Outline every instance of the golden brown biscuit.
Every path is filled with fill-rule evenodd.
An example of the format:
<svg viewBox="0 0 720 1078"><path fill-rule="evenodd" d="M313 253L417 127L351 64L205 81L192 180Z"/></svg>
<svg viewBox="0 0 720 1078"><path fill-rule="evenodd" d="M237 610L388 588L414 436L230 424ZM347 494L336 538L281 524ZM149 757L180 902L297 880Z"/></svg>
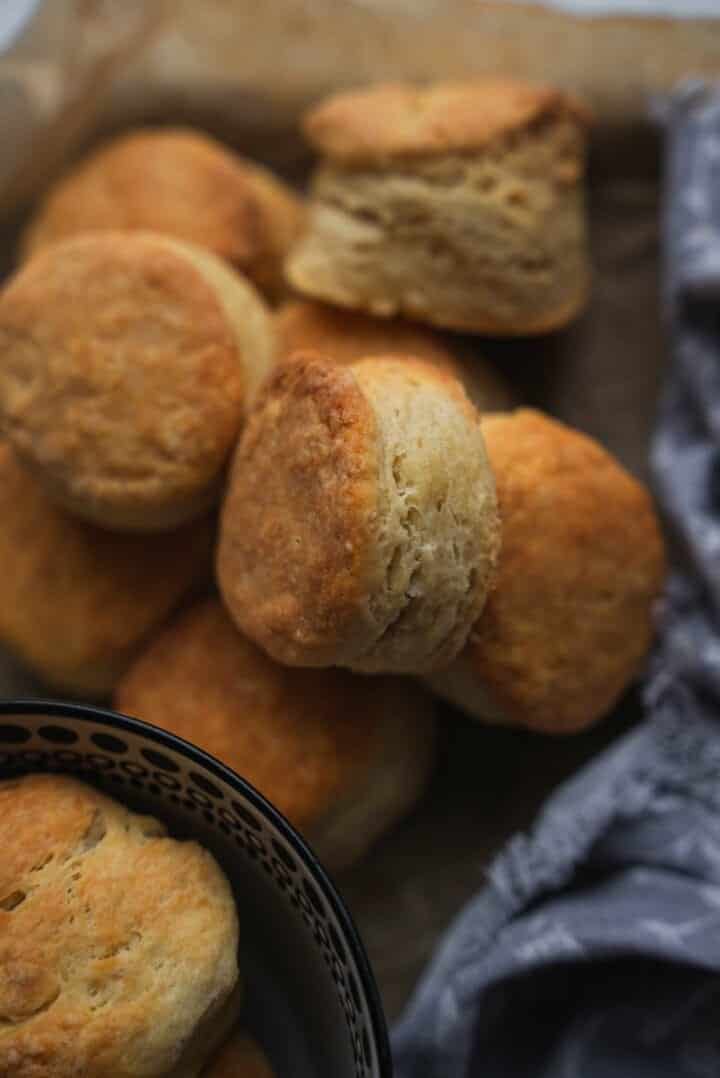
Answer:
<svg viewBox="0 0 720 1078"><path fill-rule="evenodd" d="M239 988L237 960L238 924L231 888L211 855L195 843L170 840L158 820L136 815L91 788L65 776L36 775L0 783L0 970L0 1073L5 1078L160 1078L197 1076L236 1018Z"/></svg>
<svg viewBox="0 0 720 1078"><path fill-rule="evenodd" d="M336 308L312 301L292 300L279 307L275 316L278 355L288 357L298 351L315 350L341 364L350 364L364 358L393 354L418 358L435 364L453 374L461 381L471 401L482 411L506 410L513 403L511 391L500 376L479 357L458 358L446 346L440 336L431 329L399 319L378 319L360 312Z"/></svg>
<svg viewBox="0 0 720 1078"><path fill-rule="evenodd" d="M51 246L24 266L0 294L0 423L17 451L57 502L90 522L118 530L152 531L170 528L205 511L218 495L222 473L238 433L245 408L274 359L274 331L265 307L253 287L207 252L155 234L106 232L84 236Z"/></svg>
<svg viewBox="0 0 720 1078"><path fill-rule="evenodd" d="M486 458L477 414L455 378L434 366L408 358L374 358L344 368L308 352L282 364L268 380L238 445L222 511L217 566L219 586L232 617L243 631L278 661L299 666L341 665L369 672L423 673L449 664L463 646L486 598L499 540L493 479Z"/></svg>
<svg viewBox="0 0 720 1078"><path fill-rule="evenodd" d="M248 1035L242 1031L237 1031L228 1040L219 1053L203 1072L203 1078L274 1078L274 1072L260 1046Z"/></svg>
<svg viewBox="0 0 720 1078"><path fill-rule="evenodd" d="M314 148L327 157L347 165L372 162L389 163L399 158L451 152L462 153L485 148L499 138L521 131L558 114L569 114L584 124L590 118L587 109L578 101L553 87L535 85L511 78L488 77L462 82L437 83L425 87L402 83L379 84L334 94L309 110L304 119L304 131Z"/></svg>
<svg viewBox="0 0 720 1078"><path fill-rule="evenodd" d="M283 258L298 237L303 226L304 208L292 190L265 168L240 157L205 133L183 128L139 129L115 138L90 154L48 193L22 239L22 254L27 257L46 245L87 231L138 229L158 232L206 248L244 272L258 287L272 296L285 292L282 268Z"/></svg>
<svg viewBox="0 0 720 1078"><path fill-rule="evenodd" d="M175 733L219 758L259 789L307 837L328 867L341 868L363 855L371 844L414 805L427 782L434 758L434 729L429 699L410 682L389 678L362 678L336 669L302 670L277 665L237 631L218 600L198 604L177 618L144 652L117 687L114 706Z"/></svg>
<svg viewBox="0 0 720 1078"><path fill-rule="evenodd" d="M579 731L607 713L640 667L652 640L652 607L662 588L665 571L664 549L659 525L648 492L593 440L535 411L521 410L505 416L489 416L481 423L496 480L504 540L495 585L463 654L451 669L431 679L434 688L472 715L555 733Z"/></svg>
<svg viewBox="0 0 720 1078"><path fill-rule="evenodd" d="M323 158L314 181L308 230L288 260L289 281L304 294L382 316L400 315L450 328L497 335L539 334L560 327L576 315L587 299L588 274L582 187L585 146L585 112L575 101L556 90L505 79L486 79L424 87L390 84L339 93L316 106L305 116L304 132Z"/></svg>
<svg viewBox="0 0 720 1078"><path fill-rule="evenodd" d="M197 585L210 580L215 523L207 518L190 524L173 533L145 537L113 534L72 518L54 506L35 480L21 468L8 444L0 445L0 563L3 567L0 595L0 641L49 685L77 696L98 697L109 693L147 637Z"/></svg>

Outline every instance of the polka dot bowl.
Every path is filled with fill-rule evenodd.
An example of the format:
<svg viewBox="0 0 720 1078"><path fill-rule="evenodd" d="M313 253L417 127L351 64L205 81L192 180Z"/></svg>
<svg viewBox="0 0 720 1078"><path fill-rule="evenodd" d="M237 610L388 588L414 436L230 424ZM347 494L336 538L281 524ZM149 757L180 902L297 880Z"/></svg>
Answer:
<svg viewBox="0 0 720 1078"><path fill-rule="evenodd" d="M159 728L100 708L50 701L27 700L0 702L0 780L31 772L64 772L90 783L131 807L164 820L175 837L197 839L214 853L235 889L241 924L241 963L248 989L244 1021L265 1047L279 1078L391 1078L391 1069L386 1028L377 990L361 943L344 904L310 849L282 816L241 777L204 752Z"/></svg>

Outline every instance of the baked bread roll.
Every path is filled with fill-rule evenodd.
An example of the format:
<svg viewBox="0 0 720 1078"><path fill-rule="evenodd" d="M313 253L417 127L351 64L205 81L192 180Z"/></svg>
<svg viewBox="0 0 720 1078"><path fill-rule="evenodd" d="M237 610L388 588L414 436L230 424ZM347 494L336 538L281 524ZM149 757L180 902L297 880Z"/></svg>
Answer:
<svg viewBox="0 0 720 1078"><path fill-rule="evenodd" d="M49 686L75 696L95 698L108 695L150 633L158 628L188 593L211 579L215 523L206 517L170 533L145 537L113 534L73 518L52 504L36 481L19 464L9 445L0 445L0 563L3 567L0 589L0 642Z"/></svg>
<svg viewBox="0 0 720 1078"><path fill-rule="evenodd" d="M323 863L336 870L358 860L377 839L413 807L428 781L434 759L434 728L430 698L414 683L392 678L363 678L338 670L299 670L277 665L236 630L219 600L208 600L183 613L156 638L121 681L115 695L115 707L183 737L220 759L256 787L307 837Z"/></svg>
<svg viewBox="0 0 720 1078"><path fill-rule="evenodd" d="M485 453L478 415L455 378L435 366L407 358L374 358L344 368L309 352L281 365L268 380L239 442L222 508L216 575L227 607L240 629L279 662L301 666L340 665L367 672L423 673L449 664L464 644L482 609L493 573L499 535L493 479Z"/></svg>
<svg viewBox="0 0 720 1078"><path fill-rule="evenodd" d="M583 198L586 114L579 104L557 90L506 79L489 78L465 83L440 83L427 87L398 84L383 84L336 94L308 111L304 123L305 134L322 159L312 187L311 218L305 236L288 258L289 281L302 293L343 306L359 308L380 316L400 315L454 329L494 335L540 334L564 325L582 309L589 288Z"/></svg>
<svg viewBox="0 0 720 1078"><path fill-rule="evenodd" d="M288 357L298 351L315 350L341 364L350 364L364 358L394 354L418 358L437 365L455 375L462 383L472 403L482 411L507 410L513 403L512 391L497 372L480 357L469 356L461 358L452 352L440 335L430 328L400 319L380 319L362 313L305 300L290 300L277 309L274 318L279 356Z"/></svg>
<svg viewBox="0 0 720 1078"><path fill-rule="evenodd" d="M272 324L264 305L251 285L208 252L151 233L109 232L88 235L50 246L20 269L0 295L0 424L15 448L57 502L84 519L111 529L142 531L165 530L204 512L218 495L223 469L238 434L246 405L275 358Z"/></svg>
<svg viewBox="0 0 720 1078"><path fill-rule="evenodd" d="M6 1078L167 1078L195 1078L236 1019L239 1001L237 916L230 886L211 855L193 842L179 842L166 837L163 825L153 818L137 816L95 790L65 776L35 775L0 783L0 970L0 1073Z"/></svg>
<svg viewBox="0 0 720 1078"><path fill-rule="evenodd" d="M87 156L48 192L22 238L21 253L25 258L51 243L88 231L138 229L159 232L207 249L245 273L263 291L272 297L285 292L282 262L303 227L304 209L301 200L288 186L262 166L242 158L205 133L184 128L148 128L121 134Z"/></svg>
<svg viewBox="0 0 720 1078"><path fill-rule="evenodd" d="M482 424L490 461L495 474L503 533L503 546L494 587L464 652L451 669L433 677L430 684L441 694L478 719L516 724L551 733L581 730L608 713L639 669L652 641L652 608L664 584L665 564L662 533L648 492L593 440L536 411L521 410L511 414L485 417Z"/></svg>
<svg viewBox="0 0 720 1078"><path fill-rule="evenodd" d="M203 1072L202 1078L274 1078L274 1072L260 1046L247 1034L240 1030L232 1035L218 1054Z"/></svg>

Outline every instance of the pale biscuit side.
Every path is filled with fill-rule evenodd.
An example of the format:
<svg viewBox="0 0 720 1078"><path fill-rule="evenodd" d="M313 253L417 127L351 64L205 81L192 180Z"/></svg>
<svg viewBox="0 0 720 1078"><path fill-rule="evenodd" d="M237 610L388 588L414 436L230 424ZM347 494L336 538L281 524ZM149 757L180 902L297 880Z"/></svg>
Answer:
<svg viewBox="0 0 720 1078"><path fill-rule="evenodd" d="M376 520L374 544L377 571L368 588L367 616L374 629L369 647L348 662L357 670L408 672L445 667L460 650L483 606L494 569L500 535L493 482L477 414L455 379L420 361L375 358L353 365L353 372L373 409L378 427L380 504Z"/></svg>
<svg viewBox="0 0 720 1078"><path fill-rule="evenodd" d="M356 307L386 318L398 314L448 328L505 335L542 333L566 323L583 307L589 284L582 186L584 140L575 121L562 117L506 137L478 151L394 160L384 168L374 165L347 166L325 161L314 182L311 223L305 238L288 259L288 279L302 292L343 306Z"/></svg>

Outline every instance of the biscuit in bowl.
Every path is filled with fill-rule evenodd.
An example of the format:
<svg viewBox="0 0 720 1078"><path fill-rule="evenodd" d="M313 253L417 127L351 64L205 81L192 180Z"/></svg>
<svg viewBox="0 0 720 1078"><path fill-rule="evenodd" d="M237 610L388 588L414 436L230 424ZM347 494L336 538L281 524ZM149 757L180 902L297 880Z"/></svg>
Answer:
<svg viewBox="0 0 720 1078"><path fill-rule="evenodd" d="M239 269L270 297L285 293L282 261L303 228L304 210L301 200L287 185L262 166L241 157L205 133L186 128L146 128L121 134L87 156L49 190L21 240L21 254L26 258L51 243L88 231L138 229L159 232L205 248Z"/></svg>
<svg viewBox="0 0 720 1078"><path fill-rule="evenodd" d="M331 358L336 363L347 364L375 356L397 355L418 358L437 365L455 375L462 383L472 403L482 411L506 410L513 404L513 396L509 387L495 370L479 356L470 355L459 357L437 332L428 327L397 318L381 319L363 313L306 300L288 300L278 308L274 315L278 357L288 357L298 351L313 350Z"/></svg>
<svg viewBox="0 0 720 1078"><path fill-rule="evenodd" d="M476 718L519 725L550 733L567 733L585 728L608 713L639 669L653 640L653 608L664 583L665 563L662 535L649 493L611 455L592 439L534 410L521 410L510 414L485 417L482 425L495 477L504 538L494 589L462 655L450 669L432 677L429 682L441 694Z"/></svg>
<svg viewBox="0 0 720 1078"><path fill-rule="evenodd" d="M289 282L304 295L383 316L401 315L447 328L499 336L534 335L556 329L570 321L585 305L589 278L583 198L586 110L559 90L508 79L490 78L476 81L430 85L384 84L341 92L318 104L305 115L304 132L322 159L313 184L308 229L288 258Z"/></svg>
<svg viewBox="0 0 720 1078"><path fill-rule="evenodd" d="M483 606L492 576L500 538L493 481L477 414L456 378L435 366L405 357L373 358L342 367L313 353L304 353L280 365L266 383L237 448L222 510L216 574L226 605L240 629L279 662L301 666L345 666L364 672L423 673L449 664L462 647Z"/></svg>
<svg viewBox="0 0 720 1078"><path fill-rule="evenodd" d="M274 1072L265 1054L257 1042L246 1033L240 1030L231 1036L217 1055L202 1073L202 1078L274 1078Z"/></svg>
<svg viewBox="0 0 720 1078"><path fill-rule="evenodd" d="M50 246L23 266L0 293L0 425L18 453L58 503L88 521L115 530L148 531L168 529L203 513L218 496L223 471L240 428L245 408L274 359L274 337L270 315L252 286L208 252L156 234L133 232L93 233Z"/></svg>
<svg viewBox="0 0 720 1078"><path fill-rule="evenodd" d="M0 874L0 1073L6 1078L107 1078L195 1078L236 1020L241 986L237 963L238 923L231 887L212 856L196 843L171 840L158 820L137 815L92 788L64 775L32 775L0 783L0 840L3 850Z"/></svg>
<svg viewBox="0 0 720 1078"><path fill-rule="evenodd" d="M219 600L207 600L178 616L149 646L119 683L113 704L119 710L155 724L195 744L230 766L266 796L307 838L326 867L338 870L359 859L379 836L411 809L426 785L434 762L434 725L431 700L416 684L393 678L362 678L337 669L302 670L279 666L237 631Z"/></svg>
<svg viewBox="0 0 720 1078"><path fill-rule="evenodd" d="M32 476L22 468L8 443L0 444L0 563L4 567L0 589L0 642L46 684L76 697L95 698L108 695L150 633L159 627L185 596L211 579L215 521L205 517L170 533L146 536L118 535L79 521L55 506Z"/></svg>

